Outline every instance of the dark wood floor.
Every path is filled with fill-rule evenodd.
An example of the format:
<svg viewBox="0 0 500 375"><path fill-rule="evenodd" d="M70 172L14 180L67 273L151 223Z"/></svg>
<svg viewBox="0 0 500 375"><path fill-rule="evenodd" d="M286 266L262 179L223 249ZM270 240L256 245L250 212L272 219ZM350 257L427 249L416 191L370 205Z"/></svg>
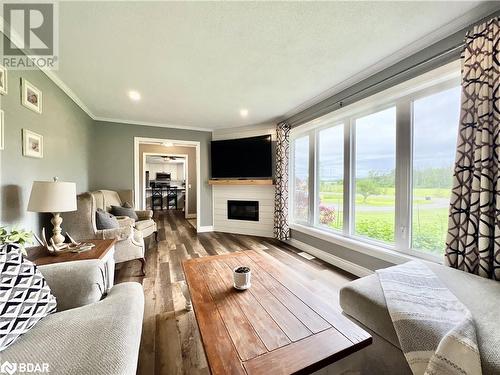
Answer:
<svg viewBox="0 0 500 375"><path fill-rule="evenodd" d="M115 277L116 282L135 281L142 283L145 295L145 308L142 337L139 358L138 375L159 374L209 374L194 314L185 310L185 302L181 287L185 281L181 262L186 259L215 255L238 251L253 250L262 251L278 260L300 276L316 282L318 294L338 309L338 289L355 277L318 259L308 260L299 255L300 250L274 239L214 232L197 234L195 228L183 217L184 213L179 211L166 211L155 214L159 229L159 243L150 242L146 256L147 262L145 277L140 277L140 261L133 261L117 265Z"/></svg>

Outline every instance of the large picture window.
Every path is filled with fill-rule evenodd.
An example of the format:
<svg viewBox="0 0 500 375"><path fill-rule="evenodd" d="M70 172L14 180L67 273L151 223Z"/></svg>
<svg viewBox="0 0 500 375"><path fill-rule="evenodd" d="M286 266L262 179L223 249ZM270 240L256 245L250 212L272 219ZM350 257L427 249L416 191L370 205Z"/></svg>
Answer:
<svg viewBox="0 0 500 375"><path fill-rule="evenodd" d="M452 182L452 176L459 122L460 88L457 87L418 99L413 102L413 150L412 229L412 248L426 252L440 255L444 247L448 223L448 213Z"/></svg>
<svg viewBox="0 0 500 375"><path fill-rule="evenodd" d="M293 185L293 216L295 221L300 222L307 222L309 218L309 136L305 136L294 140L293 148L294 152L293 168L294 168L293 174L294 180Z"/></svg>
<svg viewBox="0 0 500 375"><path fill-rule="evenodd" d="M424 257L443 256L448 223L448 214L460 110L460 92L459 71L457 64L444 80L438 72L432 76L432 72L373 97L339 110L314 121L292 132L292 204L291 217L292 229L315 229L308 234L322 233L336 241L348 237L347 245L357 242L404 252Z"/></svg>
<svg viewBox="0 0 500 375"><path fill-rule="evenodd" d="M360 118L355 120L355 148L356 152L355 163L355 199L354 204L355 234L372 239L389 243L394 243L395 193L395 178L396 136L396 108L392 107Z"/></svg>
<svg viewBox="0 0 500 375"><path fill-rule="evenodd" d="M344 149L343 145L344 139L343 124L339 124L319 131L318 136L319 149L318 154L319 201L318 214L318 224L330 229L342 230L343 226L344 180Z"/></svg>

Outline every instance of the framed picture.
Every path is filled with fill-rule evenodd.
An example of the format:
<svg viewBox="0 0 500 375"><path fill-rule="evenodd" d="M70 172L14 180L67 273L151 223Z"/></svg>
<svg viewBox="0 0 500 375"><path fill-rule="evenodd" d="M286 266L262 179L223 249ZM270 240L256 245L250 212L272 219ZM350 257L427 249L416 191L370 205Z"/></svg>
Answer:
<svg viewBox="0 0 500 375"><path fill-rule="evenodd" d="M4 150L4 111L2 110L0 110L0 150Z"/></svg>
<svg viewBox="0 0 500 375"><path fill-rule="evenodd" d="M7 87L8 89L7 80L7 70L4 66L0 65L0 94L3 95L7 94Z"/></svg>
<svg viewBox="0 0 500 375"><path fill-rule="evenodd" d="M21 84L21 97L22 105L38 113L42 113L42 92L32 84L28 81L22 77Z"/></svg>
<svg viewBox="0 0 500 375"><path fill-rule="evenodd" d="M23 156L38 158L43 158L43 136L26 129L23 129L22 133L23 141Z"/></svg>

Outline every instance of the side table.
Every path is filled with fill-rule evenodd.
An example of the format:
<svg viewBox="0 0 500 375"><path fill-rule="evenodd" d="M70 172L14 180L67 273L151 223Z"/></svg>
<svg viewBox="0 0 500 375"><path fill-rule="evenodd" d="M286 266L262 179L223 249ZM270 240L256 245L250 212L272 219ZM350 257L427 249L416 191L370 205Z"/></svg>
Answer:
<svg viewBox="0 0 500 375"><path fill-rule="evenodd" d="M26 248L27 254L28 254L27 259L28 259L38 266L71 261L75 261L95 259L101 259L106 266L106 278L107 284L105 289L109 292L114 283L114 271L115 265L114 258L115 244L116 240L104 240L94 239L81 242L92 243L96 245L90 250L79 253L68 252L57 255L50 255L45 248L41 246Z"/></svg>

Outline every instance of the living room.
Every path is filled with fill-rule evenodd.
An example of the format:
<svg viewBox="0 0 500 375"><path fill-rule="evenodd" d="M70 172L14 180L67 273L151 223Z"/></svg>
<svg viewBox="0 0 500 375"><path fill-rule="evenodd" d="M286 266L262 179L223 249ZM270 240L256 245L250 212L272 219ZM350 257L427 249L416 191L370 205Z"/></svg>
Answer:
<svg viewBox="0 0 500 375"><path fill-rule="evenodd" d="M500 373L500 335L494 327L498 319L500 287L499 219L497 202L500 113L500 3L495 1L425 2L299 2L39 1L31 3L10 1L2 3L2 52L0 64L0 265L0 373L107 374L493 374Z"/></svg>

